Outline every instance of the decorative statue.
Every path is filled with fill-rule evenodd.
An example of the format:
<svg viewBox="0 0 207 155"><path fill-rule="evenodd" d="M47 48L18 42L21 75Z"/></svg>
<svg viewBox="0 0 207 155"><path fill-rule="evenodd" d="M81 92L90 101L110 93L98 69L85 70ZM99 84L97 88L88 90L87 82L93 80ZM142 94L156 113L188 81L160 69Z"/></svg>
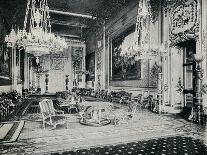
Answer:
<svg viewBox="0 0 207 155"><path fill-rule="evenodd" d="M68 86L69 80L69 75L66 75L66 81L65 79L66 85L66 89L68 92L69 88Z"/></svg>
<svg viewBox="0 0 207 155"><path fill-rule="evenodd" d="M48 79L49 75L49 74L44 75L46 76L45 80L46 86L46 92L48 92L48 87L49 77Z"/></svg>

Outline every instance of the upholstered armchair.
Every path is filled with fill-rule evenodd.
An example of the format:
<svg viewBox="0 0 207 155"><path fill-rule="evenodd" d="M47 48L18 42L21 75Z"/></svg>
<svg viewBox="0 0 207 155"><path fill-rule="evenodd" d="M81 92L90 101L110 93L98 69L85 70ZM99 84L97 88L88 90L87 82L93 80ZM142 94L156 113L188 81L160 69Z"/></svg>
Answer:
<svg viewBox="0 0 207 155"><path fill-rule="evenodd" d="M61 110L56 110L53 105L53 101L49 99L45 99L40 102L39 103L42 115L43 123L44 130L46 125L47 124L53 126L53 128L57 128L55 127L60 124L60 125L65 123L66 122L65 119L66 119L63 114L65 113Z"/></svg>

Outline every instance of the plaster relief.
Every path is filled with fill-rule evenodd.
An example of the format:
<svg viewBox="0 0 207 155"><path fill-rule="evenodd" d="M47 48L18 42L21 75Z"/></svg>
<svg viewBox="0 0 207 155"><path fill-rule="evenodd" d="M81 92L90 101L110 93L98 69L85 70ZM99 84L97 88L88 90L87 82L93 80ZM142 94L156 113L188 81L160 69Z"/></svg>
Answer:
<svg viewBox="0 0 207 155"><path fill-rule="evenodd" d="M188 40L197 38L199 30L198 8L198 4L197 0L187 0L185 1L177 1L177 2L171 10L171 16L170 35L171 45L174 45L181 42Z"/></svg>

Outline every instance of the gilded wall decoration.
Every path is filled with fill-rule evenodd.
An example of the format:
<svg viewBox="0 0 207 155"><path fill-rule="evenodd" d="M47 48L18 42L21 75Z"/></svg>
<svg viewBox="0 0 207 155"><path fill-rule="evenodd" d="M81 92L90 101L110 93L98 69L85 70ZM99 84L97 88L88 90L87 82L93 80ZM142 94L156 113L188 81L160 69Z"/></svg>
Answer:
<svg viewBox="0 0 207 155"><path fill-rule="evenodd" d="M97 78L97 82L96 87L99 91L101 88L101 80L102 66L102 51L100 48L97 52L96 50L95 59L96 57L96 77L94 78Z"/></svg>
<svg viewBox="0 0 207 155"><path fill-rule="evenodd" d="M97 70L100 71L102 66L102 51L100 50L96 52L97 68Z"/></svg>
<svg viewBox="0 0 207 155"><path fill-rule="evenodd" d="M150 71L150 76L151 86L153 86L157 87L158 83L158 75L161 69L160 68L157 64L156 62L152 67Z"/></svg>
<svg viewBox="0 0 207 155"><path fill-rule="evenodd" d="M202 41L203 51L206 51L206 34L205 30L203 30L202 35Z"/></svg>
<svg viewBox="0 0 207 155"><path fill-rule="evenodd" d="M171 35L170 33L171 46L184 41L192 39L196 39L198 35L199 29L199 25L198 8L198 4L197 0L184 0L180 1L176 1L175 5L172 8L170 12L171 14L171 22L170 29Z"/></svg>

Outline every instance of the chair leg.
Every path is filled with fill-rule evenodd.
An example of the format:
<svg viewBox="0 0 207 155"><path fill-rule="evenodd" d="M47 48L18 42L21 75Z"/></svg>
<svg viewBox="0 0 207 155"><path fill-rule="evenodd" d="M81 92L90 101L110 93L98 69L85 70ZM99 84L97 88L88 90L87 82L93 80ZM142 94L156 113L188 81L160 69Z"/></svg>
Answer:
<svg viewBox="0 0 207 155"><path fill-rule="evenodd" d="M68 125L67 119L65 122L67 130L69 128Z"/></svg>
<svg viewBox="0 0 207 155"><path fill-rule="evenodd" d="M53 129L56 129L57 124L54 124L53 127Z"/></svg>
<svg viewBox="0 0 207 155"><path fill-rule="evenodd" d="M45 129L46 128L45 121L43 121L43 128Z"/></svg>

